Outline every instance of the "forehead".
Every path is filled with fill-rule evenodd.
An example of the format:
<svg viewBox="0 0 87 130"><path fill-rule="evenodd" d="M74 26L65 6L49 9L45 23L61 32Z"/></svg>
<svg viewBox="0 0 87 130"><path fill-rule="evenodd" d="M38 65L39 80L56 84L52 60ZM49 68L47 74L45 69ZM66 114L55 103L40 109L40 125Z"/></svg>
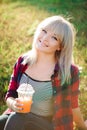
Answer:
<svg viewBox="0 0 87 130"><path fill-rule="evenodd" d="M60 33L59 34L60 31L58 23L54 22L50 22L52 23L47 23L42 26L42 29L45 29L51 32L55 35L58 35L59 37Z"/></svg>

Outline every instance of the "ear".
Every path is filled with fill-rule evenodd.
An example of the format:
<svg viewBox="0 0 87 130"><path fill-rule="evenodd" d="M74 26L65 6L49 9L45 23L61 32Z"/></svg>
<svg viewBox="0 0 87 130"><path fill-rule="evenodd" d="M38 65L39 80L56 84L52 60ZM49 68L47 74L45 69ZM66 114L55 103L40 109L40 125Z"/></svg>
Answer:
<svg viewBox="0 0 87 130"><path fill-rule="evenodd" d="M61 51L61 44L59 42L57 49L57 51Z"/></svg>
<svg viewBox="0 0 87 130"><path fill-rule="evenodd" d="M57 51L60 51L62 49L59 47L58 46Z"/></svg>

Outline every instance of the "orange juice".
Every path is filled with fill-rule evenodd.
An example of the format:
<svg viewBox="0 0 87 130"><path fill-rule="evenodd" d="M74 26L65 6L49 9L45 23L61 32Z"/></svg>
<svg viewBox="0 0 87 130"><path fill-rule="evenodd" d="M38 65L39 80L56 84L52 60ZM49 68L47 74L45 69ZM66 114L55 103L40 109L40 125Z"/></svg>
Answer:
<svg viewBox="0 0 87 130"><path fill-rule="evenodd" d="M19 111L21 113L26 113L30 112L32 102L32 98L34 93L35 92L33 88L30 84L26 83L21 83L23 84L19 85L18 89L17 89L19 101L22 105L23 103L23 106L19 106L24 109Z"/></svg>
<svg viewBox="0 0 87 130"><path fill-rule="evenodd" d="M30 112L32 101L32 99L24 98L25 99L20 99L20 103L24 104L23 105L22 108L24 109L19 111L22 113L26 113Z"/></svg>

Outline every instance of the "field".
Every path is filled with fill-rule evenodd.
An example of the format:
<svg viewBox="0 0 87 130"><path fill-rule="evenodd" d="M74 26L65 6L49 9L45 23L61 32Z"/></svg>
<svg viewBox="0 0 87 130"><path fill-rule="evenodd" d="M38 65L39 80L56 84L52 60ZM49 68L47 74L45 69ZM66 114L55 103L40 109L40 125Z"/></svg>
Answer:
<svg viewBox="0 0 87 130"><path fill-rule="evenodd" d="M5 110L6 106L4 101L4 97L7 90L8 85L11 73L12 73L13 66L17 58L22 54L30 49L31 47L34 32L37 26L40 22L42 20L48 16L57 15L61 15L67 18L69 17L71 22L73 23L77 31L76 40L74 47L74 53L73 51L74 59L75 63L79 66L80 70L80 87L81 93L79 97L79 101L80 107L84 117L84 119L87 119L87 1L85 0L49 0L39 0L0 0L0 114Z"/></svg>

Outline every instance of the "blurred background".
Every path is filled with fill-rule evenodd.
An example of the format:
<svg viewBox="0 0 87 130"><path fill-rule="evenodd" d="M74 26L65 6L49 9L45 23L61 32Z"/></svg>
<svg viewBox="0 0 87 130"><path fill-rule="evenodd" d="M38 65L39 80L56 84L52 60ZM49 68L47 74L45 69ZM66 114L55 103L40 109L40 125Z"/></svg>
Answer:
<svg viewBox="0 0 87 130"><path fill-rule="evenodd" d="M34 32L38 24L45 18L49 16L56 15L61 15L65 17L70 19L71 20L69 21L73 23L75 27L77 32L75 45L74 46L74 52L73 52L75 64L79 65L80 73L80 90L81 92L79 96L79 101L80 107L84 117L84 119L87 119L87 0L0 0L0 114L5 110L7 106L5 104L4 97L7 90L8 85L12 71L14 64L19 56L30 49L31 49L31 46L33 39ZM77 130L76 126L74 129Z"/></svg>

